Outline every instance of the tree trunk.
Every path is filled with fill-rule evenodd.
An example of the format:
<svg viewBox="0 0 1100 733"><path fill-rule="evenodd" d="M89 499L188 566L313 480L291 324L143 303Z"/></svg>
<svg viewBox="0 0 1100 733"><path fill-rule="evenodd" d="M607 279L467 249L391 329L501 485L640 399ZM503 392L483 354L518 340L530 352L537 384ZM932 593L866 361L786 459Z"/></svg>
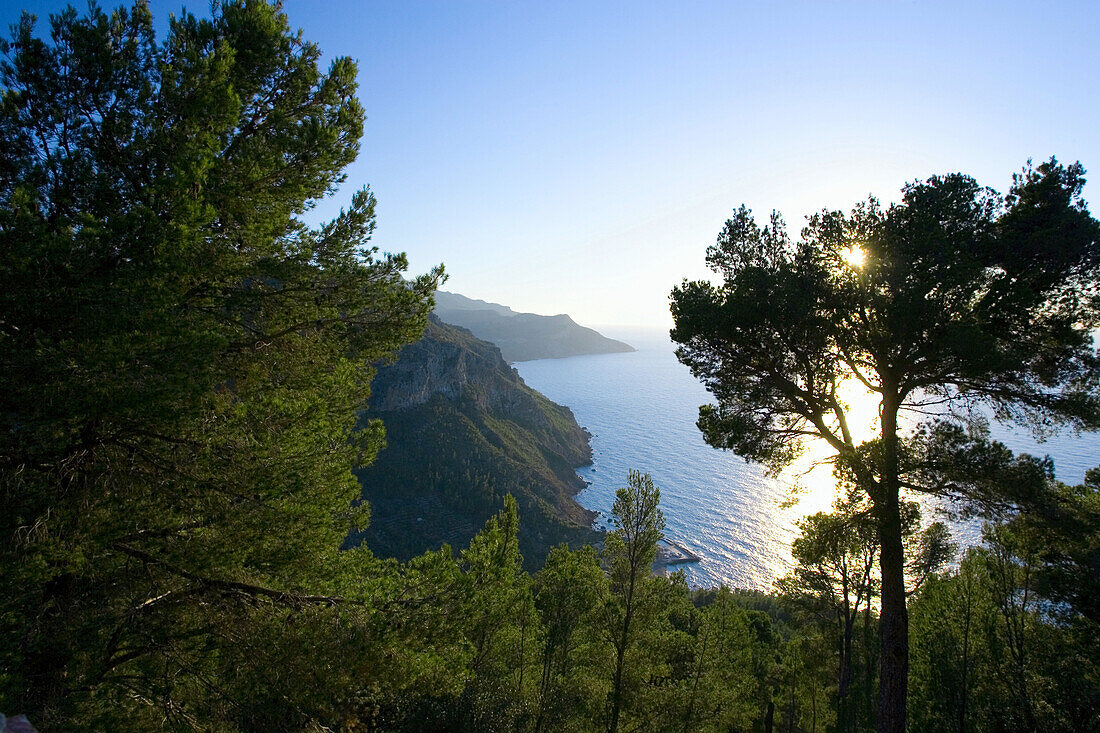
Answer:
<svg viewBox="0 0 1100 733"><path fill-rule="evenodd" d="M870 602L864 607L863 618L863 647L864 662L862 672L863 678L861 687L863 694L860 712L864 718L859 721L862 727L869 730L874 726L875 712L875 703L874 698L876 677L875 672L879 665L878 658L874 653L875 647L871 625L871 611Z"/></svg>
<svg viewBox="0 0 1100 733"><path fill-rule="evenodd" d="M880 565L882 581L880 683L880 691L877 730L881 733L901 733L905 732L908 659L908 626L904 582L904 558L896 497L891 506L886 509L880 530L882 534Z"/></svg>
<svg viewBox="0 0 1100 733"><path fill-rule="evenodd" d="M543 658L543 667L540 685L539 708L534 728L535 733L541 733L544 723L548 700L551 676L553 656L552 652L553 646L548 639Z"/></svg>
<svg viewBox="0 0 1100 733"><path fill-rule="evenodd" d="M699 682L703 674L703 670L709 634L709 627L704 626L700 649L687 710L685 716L683 729L684 733L690 733L693 719L697 696Z"/></svg>
<svg viewBox="0 0 1100 733"><path fill-rule="evenodd" d="M904 568L905 564L899 501L897 415L899 400L896 391L884 390L881 413L883 454L878 492L874 499L880 542L881 612L880 690L877 723L878 733L904 733L906 726L906 707L908 664L908 622L906 606Z"/></svg>
<svg viewBox="0 0 1100 733"><path fill-rule="evenodd" d="M621 703L622 674L623 670L625 647L625 643L622 643L617 650L615 671L613 681L611 707L607 729L608 733L616 733L620 711ZM625 640L629 627L629 617L628 615L624 623L622 636Z"/></svg>
<svg viewBox="0 0 1100 733"><path fill-rule="evenodd" d="M624 618L617 644L616 666L613 681L611 708L607 729L608 733L616 733L619 719L621 704L622 678L624 663L625 650L628 643L633 606L636 574L636 563L631 562L631 577L625 600Z"/></svg>
<svg viewBox="0 0 1100 733"><path fill-rule="evenodd" d="M962 660L962 677L960 694L959 717L959 733L966 733L966 720L968 697L968 678L970 661L969 656L969 645L970 637L972 590L968 573L965 589L965 601Z"/></svg>
<svg viewBox="0 0 1100 733"><path fill-rule="evenodd" d="M855 616L851 611L847 596L846 589L844 603L845 603L842 634L842 644L840 658L840 670L838 682L837 702L838 712L838 730L847 732L854 729L852 710L852 706L849 695L852 673L852 635Z"/></svg>

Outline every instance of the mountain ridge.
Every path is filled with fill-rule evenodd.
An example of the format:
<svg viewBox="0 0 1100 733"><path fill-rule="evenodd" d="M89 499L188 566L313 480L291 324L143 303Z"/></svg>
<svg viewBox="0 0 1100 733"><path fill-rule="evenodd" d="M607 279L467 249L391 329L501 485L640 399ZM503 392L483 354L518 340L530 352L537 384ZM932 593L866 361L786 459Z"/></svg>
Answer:
<svg viewBox="0 0 1100 733"><path fill-rule="evenodd" d="M562 358L586 354L623 353L636 351L631 345L609 338L590 328L579 325L567 313L550 316L517 312L506 306L443 291L436 291L435 314L444 322L465 328L481 339L497 345L508 363L547 358Z"/></svg>

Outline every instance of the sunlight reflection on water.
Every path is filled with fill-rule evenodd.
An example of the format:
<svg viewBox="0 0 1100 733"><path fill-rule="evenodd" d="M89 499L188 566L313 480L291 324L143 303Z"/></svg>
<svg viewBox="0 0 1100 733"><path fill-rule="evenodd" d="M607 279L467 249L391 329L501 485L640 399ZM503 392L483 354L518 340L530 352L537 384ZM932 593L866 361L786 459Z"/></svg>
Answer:
<svg viewBox="0 0 1100 733"><path fill-rule="evenodd" d="M591 485L577 497L581 504L602 513L597 525L606 528L616 489L625 485L628 468L649 472L661 490L661 505L667 521L667 535L704 559L682 567L693 586L728 585L765 588L790 565L789 545L795 535L794 519L804 513L799 506L783 510L781 503L788 498L789 478L767 478L760 467L706 445L695 425L699 405L709 400L709 394L674 357L670 342L661 334L617 334L640 349L634 353L584 356L516 364L517 369L528 384L573 410L579 423L591 431L594 463L577 471Z"/></svg>
<svg viewBox="0 0 1100 733"><path fill-rule="evenodd" d="M791 566L790 545L797 532L794 522L806 514L830 510L835 494L831 465L820 462L831 454L827 444L811 446L800 460L777 478L767 477L761 467L706 445L695 425L699 405L714 400L676 359L666 333L640 330L608 333L637 347L635 353L595 355L517 363L517 371L530 386L572 409L578 422L592 433L594 463L577 471L591 485L576 497L583 506L601 513L596 525L606 529L616 489L625 485L629 468L649 472L661 491L661 506L667 521L666 536L703 558L700 562L682 566L692 587L721 585L766 589ZM1062 439L1039 446L1016 434L994 433L1014 447L1069 457L1058 476L1078 483L1098 441ZM851 408L850 427L857 438L868 438L877 428L877 400L856 382L843 394ZM962 544L978 541L974 524L953 527ZM803 485L798 502L784 509L793 485Z"/></svg>
<svg viewBox="0 0 1100 733"><path fill-rule="evenodd" d="M781 477L798 493L799 502L797 508L799 515L830 511L836 496L836 484L833 474L832 458L836 453L824 440L814 440L807 445L805 451L794 464L786 469ZM879 429L878 398L857 380L851 379L842 386L840 397L846 408L848 430L856 442L861 443L874 437Z"/></svg>

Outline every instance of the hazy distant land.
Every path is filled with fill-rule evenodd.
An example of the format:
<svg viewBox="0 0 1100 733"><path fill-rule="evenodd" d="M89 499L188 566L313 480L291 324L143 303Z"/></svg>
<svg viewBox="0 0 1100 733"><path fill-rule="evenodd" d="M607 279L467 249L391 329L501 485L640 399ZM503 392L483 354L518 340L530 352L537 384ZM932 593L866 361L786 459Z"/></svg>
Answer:
<svg viewBox="0 0 1100 733"><path fill-rule="evenodd" d="M517 312L506 306L468 298L458 294L437 290L435 312L444 322L466 328L480 339L494 343L500 350L505 360L510 363L550 358L560 358L579 355L632 352L636 350L629 344L605 337L593 329L581 326L565 314L549 316Z"/></svg>

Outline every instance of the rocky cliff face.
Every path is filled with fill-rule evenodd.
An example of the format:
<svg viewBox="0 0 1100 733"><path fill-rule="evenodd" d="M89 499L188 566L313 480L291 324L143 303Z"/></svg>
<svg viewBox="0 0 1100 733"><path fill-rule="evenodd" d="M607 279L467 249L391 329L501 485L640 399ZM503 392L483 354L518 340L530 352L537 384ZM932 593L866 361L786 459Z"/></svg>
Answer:
<svg viewBox="0 0 1100 733"><path fill-rule="evenodd" d="M381 418L387 429L387 445L373 465L359 473L365 498L372 506L371 526L352 540L366 542L376 553L406 559L445 542L462 548L490 515L499 510L505 494L515 495L520 509L520 545L529 566L539 566L550 547L561 542L580 544L594 540L591 524L594 514L578 506L572 497L585 486L574 470L592 460L587 434L576 422L571 412L526 386L493 345L433 318L422 340L403 349L394 363L380 368L372 385L372 395L365 419Z"/></svg>
<svg viewBox="0 0 1100 733"><path fill-rule="evenodd" d="M381 367L373 382L370 409L376 411L406 410L423 404L438 394L448 400L475 399L480 409L538 412L536 405L538 394L526 386L513 368L504 360L498 347L474 337L469 331L440 322L438 318L432 317L422 340L404 347L395 363ZM562 407L562 414L572 415L568 408Z"/></svg>

